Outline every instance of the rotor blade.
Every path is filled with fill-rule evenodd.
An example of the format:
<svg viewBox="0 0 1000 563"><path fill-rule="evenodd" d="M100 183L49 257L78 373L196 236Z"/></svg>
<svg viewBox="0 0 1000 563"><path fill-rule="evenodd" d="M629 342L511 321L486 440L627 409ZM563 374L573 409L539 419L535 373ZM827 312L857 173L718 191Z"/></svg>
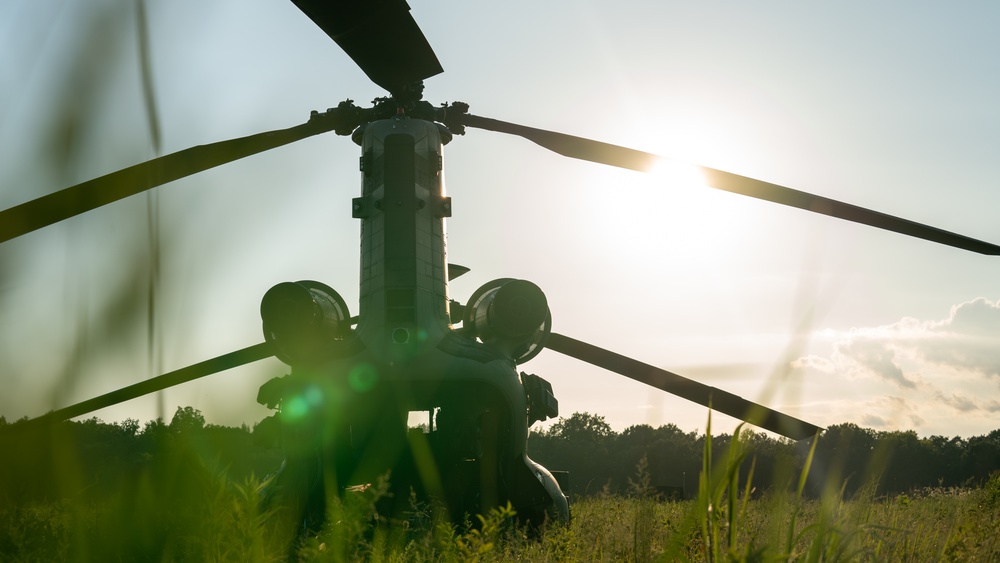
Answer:
<svg viewBox="0 0 1000 563"><path fill-rule="evenodd" d="M711 387L613 352L552 332L546 345L549 349L633 379L765 429L796 440L809 438L822 429L809 423L747 400L717 388Z"/></svg>
<svg viewBox="0 0 1000 563"><path fill-rule="evenodd" d="M292 0L295 5L340 46L371 80L391 93L395 93L406 84L427 78L443 72L441 65L429 44L409 12L410 8L404 0Z"/></svg>
<svg viewBox="0 0 1000 563"><path fill-rule="evenodd" d="M72 418L158 391L223 371L273 356L272 346L267 343L260 343L143 381L76 404L53 411L27 422L30 424L46 422L55 422Z"/></svg>
<svg viewBox="0 0 1000 563"><path fill-rule="evenodd" d="M714 188L854 222L986 255L1000 255L1000 246L912 221L813 194L715 169L698 166L707 185ZM461 123L468 126L521 136L543 147L565 156L643 172L647 172L658 162L666 159L646 152L579 137L467 114L460 118Z"/></svg>
<svg viewBox="0 0 1000 563"><path fill-rule="evenodd" d="M196 173L334 129L334 120L316 119L298 126L190 148L123 169L41 197L0 212L0 243L124 198Z"/></svg>

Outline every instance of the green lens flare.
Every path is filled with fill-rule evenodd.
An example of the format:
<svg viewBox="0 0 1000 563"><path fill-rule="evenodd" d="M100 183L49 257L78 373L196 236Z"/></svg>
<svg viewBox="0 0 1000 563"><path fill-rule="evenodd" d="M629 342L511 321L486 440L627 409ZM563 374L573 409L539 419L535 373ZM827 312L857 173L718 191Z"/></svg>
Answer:
<svg viewBox="0 0 1000 563"><path fill-rule="evenodd" d="M286 399L283 408L283 413L287 416L289 420L295 420L300 419L306 416L312 411L323 405L324 401L324 396L323 392L318 386L310 385L295 395Z"/></svg>
<svg viewBox="0 0 1000 563"><path fill-rule="evenodd" d="M315 407L321 405L323 402L323 393L317 386L309 386L304 392L304 399L310 407Z"/></svg>
<svg viewBox="0 0 1000 563"><path fill-rule="evenodd" d="M376 385L379 378L377 371L371 364L361 363L352 368L348 377L348 382L351 389L356 392L361 393L369 391Z"/></svg>
<svg viewBox="0 0 1000 563"><path fill-rule="evenodd" d="M282 414L292 420L298 419L303 417L309 412L309 406L306 400L301 396L297 395L286 400L282 410Z"/></svg>

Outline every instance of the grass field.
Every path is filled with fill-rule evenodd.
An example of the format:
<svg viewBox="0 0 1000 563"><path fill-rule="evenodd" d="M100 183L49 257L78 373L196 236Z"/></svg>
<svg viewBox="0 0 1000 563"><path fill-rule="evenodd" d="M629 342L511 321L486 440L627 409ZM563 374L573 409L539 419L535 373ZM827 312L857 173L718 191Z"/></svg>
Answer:
<svg viewBox="0 0 1000 563"><path fill-rule="evenodd" d="M388 527L370 520L370 498L361 495L334 508L332 523L318 535L307 539L297 553L303 561L510 561L652 561L656 560L825 561L991 561L1000 557L998 481L985 488L965 491L929 491L922 496L840 501L835 499L798 501L791 497L770 495L737 504L737 514L729 514L728 504L707 510L700 500L659 501L652 498L612 496L582 499L573 504L573 522L568 526L552 525L535 540L513 526L509 511L499 510L484 518L485 525L464 533L417 510L411 519ZM282 529L279 517L257 512L253 485L223 486L220 482L217 490L189 510L178 512L172 503L131 514L122 498L86 508L68 503L30 504L0 509L0 559L7 561L281 561L287 559L292 535Z"/></svg>
<svg viewBox="0 0 1000 563"><path fill-rule="evenodd" d="M455 526L436 516L434 508L414 502L406 518L390 522L376 514L375 503L385 489L377 484L362 492L328 500L329 523L319 532L294 542L294 528L279 508L262 508L263 481L252 477L234 481L225 470L180 447L162 462L117 477L116 485L97 495L80 494L59 500L21 500L0 505L0 561L320 561L652 561L656 560L769 561L990 561L1000 559L1000 473L978 488L927 490L877 499L865 490L846 500L833 482L821 499L804 499L801 486L782 492L754 492L752 476L741 483L736 467L749 460L738 438L726 452L705 451L705 462L695 499L668 502L654 497L642 463L637 469L630 495L603 494L573 500L571 525L552 524L535 538L516 526L513 512L503 508L472 520L477 526Z"/></svg>

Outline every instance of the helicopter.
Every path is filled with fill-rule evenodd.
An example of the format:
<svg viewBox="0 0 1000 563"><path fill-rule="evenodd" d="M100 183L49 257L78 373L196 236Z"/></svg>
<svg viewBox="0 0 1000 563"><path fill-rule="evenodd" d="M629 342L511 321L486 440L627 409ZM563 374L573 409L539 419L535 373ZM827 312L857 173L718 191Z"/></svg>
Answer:
<svg viewBox="0 0 1000 563"><path fill-rule="evenodd" d="M488 320L493 315L489 312L491 305L504 301L501 297L504 286L510 291L527 292L511 299L515 301L521 299L535 302L538 306L529 308L535 311L542 311L546 309L540 305L543 301L532 287L516 281L497 280L495 284L487 284L462 306L443 299L437 300L448 314L441 318L456 324L463 324L461 332L489 348L507 348L508 362L512 361L516 364L524 363L528 354L546 347L552 350L567 352L591 363L604 364L611 369L633 373L639 369L651 369L651 366L637 366L635 361L551 332L550 321L547 316L532 326L531 339L538 333L538 341L506 343L495 339L496 326L489 326ZM460 108L452 112L453 116L441 115L441 119L450 133L462 127L474 127L489 128L523 136L542 145L578 158L583 158L625 167L644 169L648 164L649 155L595 142L513 124L476 118ZM776 186L750 181L752 187L764 186L764 190L775 192L782 195L771 195L772 201L776 200L780 203L789 204L789 198L806 198L800 206L815 211L814 207L828 206L833 210L839 209L842 218L871 224L940 242L987 253L994 253L994 246L926 228L922 225L905 222L851 206L840 205L829 199L805 195ZM321 309L339 311L328 318L329 322L341 328L332 329L330 341L349 341L349 334L372 330L386 332L382 329L372 329L370 324L365 324L371 304L367 312L364 305L355 325L352 316L346 313L346 307L329 288L323 287L319 282L299 283L292 284L276 286L270 300L266 298L262 311L271 309L267 305L273 304L273 299L293 302L300 297L287 297L284 292L290 295L302 295L306 297L306 301ZM440 107L425 108L431 114L422 118L419 111L404 107L402 113L398 112L399 107L411 102L407 97L413 94L401 90L413 83L407 78L402 85L387 82L390 98L382 103L387 105L364 108L357 107L347 102L339 108L341 113L363 114L367 111L385 117L385 121L393 122L402 127L401 123L408 123L413 120L432 122L439 122L437 113ZM265 329L269 341L267 347L256 347L242 356L226 356L207 367L201 364L201 369L210 371L219 365L226 365L245 360L250 357L262 356L286 345L279 329L274 329L274 324L281 325L282 313L266 313L264 321L265 326L271 326L272 330ZM346 125L339 123L328 124L342 118L335 108L325 112L318 112L313 120L288 135L293 137L299 133L328 128L354 131L364 124L351 122ZM357 218L366 221L370 218L364 214L377 214L378 209L371 209L377 202L371 201L371 193L367 193L353 202L353 210ZM4 216L3 225L15 225L19 222L10 219L21 217L26 213L33 217L40 217L43 224L53 219L42 212L38 213L19 207L12 210L10 214ZM386 333L390 340L402 345L410 344L411 327L396 327ZM303 371L307 369L303 363L311 363L311 359L299 357L297 353L289 348L278 352L292 364L294 377L298 365ZM444 273L449 270L446 262L441 262L437 265L441 272L435 274L437 282L443 282L446 288L449 276ZM713 406L723 411L728 410L721 404L723 395L715 390L711 396ZM60 207L50 199L38 203L38 209L46 212ZM330 21L315 12L310 15L307 8L302 8L321 28ZM728 180L736 180L739 184L739 178L709 170L716 175L717 183L725 184ZM355 60L364 68L368 65L373 74L381 71L380 63L373 63ZM432 398L427 399L421 407L429 405L433 408L442 408L447 413L447 406L431 404L444 399ZM372 159L378 160L378 149L372 149L377 156L372 157L362 154L363 167L369 165ZM157 160L166 169L178 173L180 169L172 165L168 165L169 160ZM519 355L520 351L512 349L527 346L533 350ZM557 493L549 493L551 502L558 504L559 500ZM553 489L553 482L546 477L543 484L549 489ZM453 310L464 310L472 316L455 315ZM742 407L734 410L738 415L750 417L744 414L746 409ZM450 209L439 208L437 212L441 214L450 213ZM296 333L295 322L285 332ZM539 407L548 412L553 412L552 401L548 407ZM815 427L806 426L809 431L795 436L811 434ZM542 397L548 397L547 390L542 382ZM340 333L345 325L353 328L347 333ZM384 303L381 307L388 314L389 305ZM410 303L409 298L401 297L401 302ZM407 52L420 52L420 49L407 49ZM185 160L190 153L181 156L178 160ZM306 336L291 340L310 340ZM397 332L397 328L403 328L407 333ZM387 79L372 77L377 82ZM449 126L447 122L453 118L456 120ZM342 352L322 352L336 355ZM530 511L528 506L524 506L526 512ZM445 109L454 109L456 104ZM80 190L86 191L90 188L84 187ZM407 70L414 66L407 64ZM452 266L451 272L458 270ZM302 354L310 355L308 350ZM276 138L281 135L269 135ZM362 146L366 142L362 137ZM384 44L384 37L379 44ZM388 304L388 297L383 297ZM340 34L334 30L333 35ZM476 309L481 306L487 309ZM415 318L423 318L419 314ZM489 302L484 304L481 299ZM420 101L418 97L414 104ZM364 117L362 121L370 118ZM419 78L431 78L427 76ZM194 168L200 168L200 164Z"/></svg>

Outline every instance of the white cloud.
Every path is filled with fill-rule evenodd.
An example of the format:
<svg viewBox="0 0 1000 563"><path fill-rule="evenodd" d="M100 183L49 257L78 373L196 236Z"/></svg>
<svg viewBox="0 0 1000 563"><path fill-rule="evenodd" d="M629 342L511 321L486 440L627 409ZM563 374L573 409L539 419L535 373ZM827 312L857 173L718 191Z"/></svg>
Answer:
<svg viewBox="0 0 1000 563"><path fill-rule="evenodd" d="M836 366L834 362L828 358L814 355L810 355L792 361L790 365L793 370L797 370L814 371L826 374L831 374L836 372Z"/></svg>
<svg viewBox="0 0 1000 563"><path fill-rule="evenodd" d="M958 372L971 372L1000 379L1000 302L993 302L981 297L952 307L947 319L923 321L907 317L889 325L865 328L855 328L834 342L834 353L828 361L837 367L839 371L850 370L856 375L867 375L891 382L902 388L914 389L918 385L915 374L933 372L935 368ZM818 367L822 363L813 358L807 364Z"/></svg>
<svg viewBox="0 0 1000 563"><path fill-rule="evenodd" d="M1000 304L981 297L952 307L945 318L926 320L907 317L888 325L856 328L837 334L824 331L831 345L830 354L805 356L792 362L792 368L806 376L833 381L840 380L851 386L855 398L853 404L830 405L847 419L875 428L887 428L901 425L919 427L925 423L925 417L940 420L957 415L992 420L1000 410L1000 401L988 397L995 396L996 382L1000 381ZM894 396L887 396L886 383L892 388Z"/></svg>
<svg viewBox="0 0 1000 563"><path fill-rule="evenodd" d="M926 337L921 341L913 343L926 360L936 364L974 371L986 375L1000 378L1000 301L994 303L982 297L953 307L948 318L941 321L925 323Z"/></svg>
<svg viewBox="0 0 1000 563"><path fill-rule="evenodd" d="M863 334L859 334L847 340L835 344L835 353L853 362L858 366L879 378L894 383L903 388L916 388L916 383L907 377L896 360L896 349L892 341Z"/></svg>

